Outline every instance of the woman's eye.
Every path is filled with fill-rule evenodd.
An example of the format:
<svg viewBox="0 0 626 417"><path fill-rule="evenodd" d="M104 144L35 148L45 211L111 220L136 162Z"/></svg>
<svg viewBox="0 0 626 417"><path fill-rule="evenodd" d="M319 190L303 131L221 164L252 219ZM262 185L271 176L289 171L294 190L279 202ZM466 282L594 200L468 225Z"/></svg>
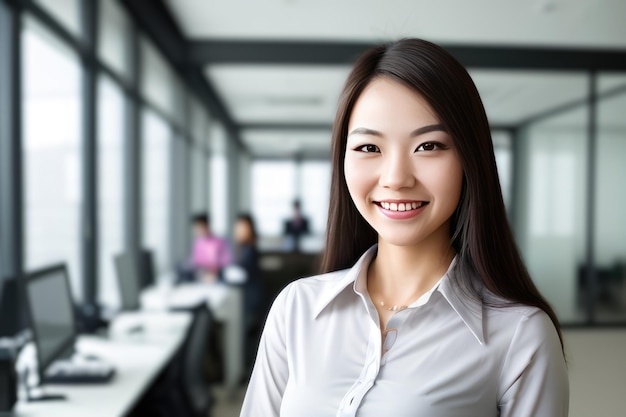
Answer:
<svg viewBox="0 0 626 417"><path fill-rule="evenodd" d="M364 145L356 148L356 150L361 152L368 153L375 153L380 152L379 148L375 145L367 144L369 145Z"/></svg>
<svg viewBox="0 0 626 417"><path fill-rule="evenodd" d="M422 144L417 147L416 151L433 151L439 149L443 149L446 147L441 144L436 142L427 142Z"/></svg>

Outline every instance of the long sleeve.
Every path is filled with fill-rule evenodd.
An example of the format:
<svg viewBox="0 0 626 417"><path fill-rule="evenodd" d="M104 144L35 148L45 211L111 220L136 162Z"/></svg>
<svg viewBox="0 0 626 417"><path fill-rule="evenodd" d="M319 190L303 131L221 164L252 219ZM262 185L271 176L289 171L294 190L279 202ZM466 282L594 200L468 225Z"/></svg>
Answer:
<svg viewBox="0 0 626 417"><path fill-rule="evenodd" d="M569 386L566 366L557 332L548 316L542 311L538 310L534 313L523 318L520 322L511 343L507 357L503 367L500 379L499 408L501 417L526 417L531 416L544 417L567 417L569 406Z"/></svg>
<svg viewBox="0 0 626 417"><path fill-rule="evenodd" d="M288 312L286 306L290 296L291 286L287 286L278 296L269 312L260 342L255 365L250 380L240 416L245 417L279 417L282 399L289 376L285 338L285 325Z"/></svg>

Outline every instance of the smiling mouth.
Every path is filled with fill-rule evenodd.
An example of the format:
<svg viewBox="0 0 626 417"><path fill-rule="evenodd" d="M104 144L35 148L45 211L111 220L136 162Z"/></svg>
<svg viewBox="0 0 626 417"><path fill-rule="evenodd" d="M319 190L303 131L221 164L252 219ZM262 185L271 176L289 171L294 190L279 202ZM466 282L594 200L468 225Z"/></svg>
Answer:
<svg viewBox="0 0 626 417"><path fill-rule="evenodd" d="M375 204L382 208L386 210L399 212L403 212L407 211L416 210L428 204L428 201L421 201L398 203L393 203L383 201L379 202L375 202Z"/></svg>

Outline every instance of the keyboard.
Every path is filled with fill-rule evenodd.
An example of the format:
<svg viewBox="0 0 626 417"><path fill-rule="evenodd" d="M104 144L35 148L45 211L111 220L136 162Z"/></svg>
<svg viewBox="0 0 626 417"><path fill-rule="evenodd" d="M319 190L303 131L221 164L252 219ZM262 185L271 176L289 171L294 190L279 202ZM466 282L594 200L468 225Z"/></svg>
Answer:
<svg viewBox="0 0 626 417"><path fill-rule="evenodd" d="M115 373L115 368L111 365L105 362L97 361L87 361L78 363L67 361L60 361L52 364L45 374L43 381L46 384L88 384L92 383L96 384L109 382L113 377Z"/></svg>

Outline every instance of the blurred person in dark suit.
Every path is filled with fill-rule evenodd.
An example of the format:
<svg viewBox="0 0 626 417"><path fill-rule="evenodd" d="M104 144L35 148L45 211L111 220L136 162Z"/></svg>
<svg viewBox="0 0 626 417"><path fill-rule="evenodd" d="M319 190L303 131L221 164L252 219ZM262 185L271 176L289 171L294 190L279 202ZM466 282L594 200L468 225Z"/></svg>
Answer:
<svg viewBox="0 0 626 417"><path fill-rule="evenodd" d="M295 200L293 203L293 213L292 217L284 222L284 235L288 238L289 248L296 252L300 252L300 240L301 236L309 233L309 219L303 215L301 209L301 205L299 200Z"/></svg>

